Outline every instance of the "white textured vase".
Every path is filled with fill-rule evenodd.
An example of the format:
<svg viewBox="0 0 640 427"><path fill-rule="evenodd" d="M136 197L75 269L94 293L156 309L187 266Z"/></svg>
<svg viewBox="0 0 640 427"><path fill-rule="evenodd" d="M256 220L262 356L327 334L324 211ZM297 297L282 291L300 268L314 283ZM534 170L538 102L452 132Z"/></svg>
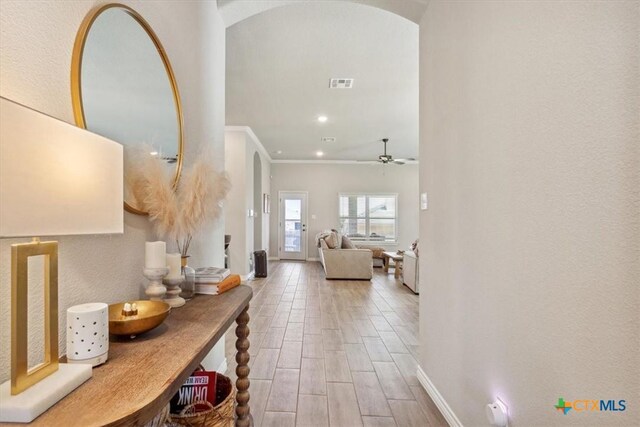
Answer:
<svg viewBox="0 0 640 427"><path fill-rule="evenodd" d="M67 311L67 355L68 363L81 363L90 364L96 366L106 362L108 358L109 340L108 328L109 323L108 314L108 305L104 303L88 303L70 307Z"/></svg>

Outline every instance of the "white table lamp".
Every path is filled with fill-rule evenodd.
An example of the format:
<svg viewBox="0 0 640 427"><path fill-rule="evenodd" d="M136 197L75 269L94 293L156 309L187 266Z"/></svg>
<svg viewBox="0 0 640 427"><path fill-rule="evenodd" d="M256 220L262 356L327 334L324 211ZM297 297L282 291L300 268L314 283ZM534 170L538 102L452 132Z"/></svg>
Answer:
<svg viewBox="0 0 640 427"><path fill-rule="evenodd" d="M114 234L123 232L123 150L120 144L0 97L0 238L89 234ZM32 242L12 245L11 347L11 380L0 385L0 422L29 422L91 377L91 365L73 364L58 364L58 245L56 241L42 242L36 237ZM45 340L44 363L28 369L28 332L27 328L28 306L28 257L44 255Z"/></svg>

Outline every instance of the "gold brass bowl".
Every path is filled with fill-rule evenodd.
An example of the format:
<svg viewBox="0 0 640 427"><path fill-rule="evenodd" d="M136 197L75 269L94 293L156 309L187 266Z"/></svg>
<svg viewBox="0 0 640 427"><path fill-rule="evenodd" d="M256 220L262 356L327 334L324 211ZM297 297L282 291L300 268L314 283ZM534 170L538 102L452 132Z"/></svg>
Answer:
<svg viewBox="0 0 640 427"><path fill-rule="evenodd" d="M109 305L109 333L115 335L120 335L134 337L142 333L152 330L161 324L167 316L171 308L167 303L160 301L151 301L141 300L128 302L137 304L138 315L123 315L124 303L120 303Z"/></svg>

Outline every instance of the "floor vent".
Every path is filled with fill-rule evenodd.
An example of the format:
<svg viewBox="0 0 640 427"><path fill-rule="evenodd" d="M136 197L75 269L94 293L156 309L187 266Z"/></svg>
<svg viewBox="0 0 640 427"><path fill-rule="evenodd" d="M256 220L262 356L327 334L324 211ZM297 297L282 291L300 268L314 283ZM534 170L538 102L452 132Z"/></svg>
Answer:
<svg viewBox="0 0 640 427"><path fill-rule="evenodd" d="M330 80L330 86L328 86L332 89L350 89L353 87L354 79L350 78L333 78L331 79Z"/></svg>

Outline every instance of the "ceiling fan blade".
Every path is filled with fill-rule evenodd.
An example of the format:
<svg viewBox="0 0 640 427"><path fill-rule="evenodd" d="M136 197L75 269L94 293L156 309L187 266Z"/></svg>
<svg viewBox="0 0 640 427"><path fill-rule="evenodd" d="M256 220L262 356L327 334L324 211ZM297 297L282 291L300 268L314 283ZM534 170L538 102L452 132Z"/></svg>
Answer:
<svg viewBox="0 0 640 427"><path fill-rule="evenodd" d="M394 159L391 163L399 165L403 165L405 164L404 159Z"/></svg>

